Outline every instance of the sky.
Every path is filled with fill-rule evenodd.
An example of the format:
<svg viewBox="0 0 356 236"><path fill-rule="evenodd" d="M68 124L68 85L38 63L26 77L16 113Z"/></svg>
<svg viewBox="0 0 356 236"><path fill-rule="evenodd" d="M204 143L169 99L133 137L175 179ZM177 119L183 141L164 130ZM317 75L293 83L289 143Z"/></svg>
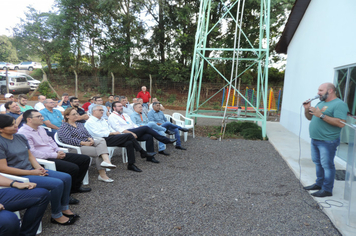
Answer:
<svg viewBox="0 0 356 236"><path fill-rule="evenodd" d="M11 28L15 27L16 25L20 23L20 18L25 19L25 14L23 13L27 11L27 6L31 5L34 8L38 11L43 12L49 12L54 4L54 0L2 0L1 3L0 26L0 35L12 36L12 32ZM7 30L7 28L11 30Z"/></svg>

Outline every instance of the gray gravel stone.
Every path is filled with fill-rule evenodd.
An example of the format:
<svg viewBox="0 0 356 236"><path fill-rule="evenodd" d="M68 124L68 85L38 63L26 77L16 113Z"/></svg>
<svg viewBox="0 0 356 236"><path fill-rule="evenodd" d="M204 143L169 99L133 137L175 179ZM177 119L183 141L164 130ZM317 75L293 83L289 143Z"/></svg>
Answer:
<svg viewBox="0 0 356 236"><path fill-rule="evenodd" d="M49 223L50 213L48 208L43 221L43 235L340 235L327 216L318 209L315 202L306 191L302 190L298 180L279 155L268 141L250 141L238 139L218 141L200 137L193 139L190 134L187 142L182 144L188 151L176 150L171 144L166 147L171 156L156 155L161 164L154 164L146 161L137 155L137 166L144 171L139 173L126 170L126 166L122 164L120 154L113 158L113 163L118 165L118 169L108 172L108 175L116 181L112 183L104 183L97 180L97 172L93 164L90 168L90 186L93 190L89 193L73 194L81 201L79 205L70 207L74 212L80 214L81 218L72 226L60 226Z"/></svg>

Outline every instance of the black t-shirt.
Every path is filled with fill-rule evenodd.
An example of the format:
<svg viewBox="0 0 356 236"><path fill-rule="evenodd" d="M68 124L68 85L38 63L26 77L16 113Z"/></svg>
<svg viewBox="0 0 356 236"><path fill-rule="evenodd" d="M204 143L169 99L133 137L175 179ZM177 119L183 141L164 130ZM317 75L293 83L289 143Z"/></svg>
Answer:
<svg viewBox="0 0 356 236"><path fill-rule="evenodd" d="M87 113L83 110L85 109L79 108L78 107L77 111L80 116L84 115L85 114ZM87 121L85 120L79 120L76 122L84 123Z"/></svg>

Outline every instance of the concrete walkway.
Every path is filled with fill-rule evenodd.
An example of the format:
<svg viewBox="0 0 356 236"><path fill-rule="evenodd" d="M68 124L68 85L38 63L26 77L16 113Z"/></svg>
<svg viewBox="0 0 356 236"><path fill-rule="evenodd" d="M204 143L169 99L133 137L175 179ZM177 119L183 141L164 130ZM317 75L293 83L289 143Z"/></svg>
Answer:
<svg viewBox="0 0 356 236"><path fill-rule="evenodd" d="M299 147L299 137L285 128L278 122L267 122L267 134L269 141L275 148L286 162L297 178L301 180L301 183L305 186L315 183L316 176L315 173L315 166L311 159L310 145L311 144L301 139L300 142L300 150ZM328 203L336 205L329 208L324 208L323 210L333 223L338 230L345 236L352 236L356 235L356 229L347 225L348 209L349 204L348 201L344 200L344 195L345 181L335 181L335 183L332 197L322 198L314 198L316 202L322 203L326 200L333 200L339 202L333 202L331 201ZM347 163L336 157L335 162L336 169L346 169L346 164ZM326 207L327 207L327 204L321 204ZM299 159L299 152L300 154L300 162ZM342 207L337 207L342 204ZM299 163L301 164L301 169L299 164Z"/></svg>

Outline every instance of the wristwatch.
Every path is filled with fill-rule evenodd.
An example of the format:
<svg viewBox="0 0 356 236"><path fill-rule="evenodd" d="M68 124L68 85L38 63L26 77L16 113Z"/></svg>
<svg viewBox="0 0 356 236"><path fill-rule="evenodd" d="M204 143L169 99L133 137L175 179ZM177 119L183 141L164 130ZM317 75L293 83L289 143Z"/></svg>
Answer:
<svg viewBox="0 0 356 236"><path fill-rule="evenodd" d="M325 118L325 114L323 114L318 118L323 119Z"/></svg>

